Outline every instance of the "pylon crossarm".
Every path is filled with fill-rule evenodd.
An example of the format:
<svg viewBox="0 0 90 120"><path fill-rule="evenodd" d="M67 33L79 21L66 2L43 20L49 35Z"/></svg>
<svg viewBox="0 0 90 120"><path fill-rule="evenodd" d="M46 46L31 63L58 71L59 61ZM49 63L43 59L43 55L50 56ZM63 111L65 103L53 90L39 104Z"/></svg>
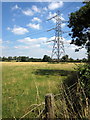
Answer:
<svg viewBox="0 0 90 120"><path fill-rule="evenodd" d="M46 20L48 21L58 16L56 15L52 17Z"/></svg>

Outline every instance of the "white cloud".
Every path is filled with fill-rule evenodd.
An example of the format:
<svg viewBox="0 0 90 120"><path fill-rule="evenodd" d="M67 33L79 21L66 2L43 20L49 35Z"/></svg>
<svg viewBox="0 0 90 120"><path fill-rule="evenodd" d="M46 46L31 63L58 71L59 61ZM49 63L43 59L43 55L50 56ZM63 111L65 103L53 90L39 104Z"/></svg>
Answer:
<svg viewBox="0 0 90 120"><path fill-rule="evenodd" d="M10 48L6 45L11 43L10 42L9 40L5 41L2 40L2 38L0 38L0 54L1 56L2 52L3 49L7 49Z"/></svg>
<svg viewBox="0 0 90 120"><path fill-rule="evenodd" d="M36 21L41 22L41 19L37 18L39 17L34 17L32 20L32 22Z"/></svg>
<svg viewBox="0 0 90 120"><path fill-rule="evenodd" d="M66 23L62 23L61 26L63 29L66 25Z"/></svg>
<svg viewBox="0 0 90 120"><path fill-rule="evenodd" d="M7 41L3 41L3 43L8 44L12 43L11 42L10 40L5 40Z"/></svg>
<svg viewBox="0 0 90 120"><path fill-rule="evenodd" d="M49 19L57 15L56 13L49 12L49 14L47 18L48 19ZM51 20L55 23L56 22L55 18L54 18L52 19Z"/></svg>
<svg viewBox="0 0 90 120"><path fill-rule="evenodd" d="M24 50L25 49L38 48L40 47L40 44L34 44L36 45L32 44L34 45L22 45L14 46L15 49L20 49Z"/></svg>
<svg viewBox="0 0 90 120"><path fill-rule="evenodd" d="M7 30L11 30L11 28L9 27L7 27Z"/></svg>
<svg viewBox="0 0 90 120"><path fill-rule="evenodd" d="M37 39L31 39L30 37L26 37L26 38L18 40L19 42L26 43L27 44L35 41Z"/></svg>
<svg viewBox="0 0 90 120"><path fill-rule="evenodd" d="M27 37L22 39L16 40L19 42L27 44L32 44L32 42L35 46L36 43L49 43L47 42L55 40L55 36L48 38L46 37L34 38ZM63 42L66 42L65 38L62 38ZM69 42L68 41L68 43L69 43Z"/></svg>
<svg viewBox="0 0 90 120"><path fill-rule="evenodd" d="M33 5L32 7L32 11L33 10L36 12L40 13L41 12L39 8L36 7L38 6Z"/></svg>
<svg viewBox="0 0 90 120"><path fill-rule="evenodd" d="M48 9L53 10L54 10L63 6L63 2L61 1L59 2L52 2L48 5Z"/></svg>
<svg viewBox="0 0 90 120"><path fill-rule="evenodd" d="M44 43L43 45L43 41L47 41L49 38L46 37L34 38L27 37L22 39L16 40L18 41L18 45L14 47L18 55L18 48L20 53L22 50L22 54L25 55L32 57L38 57L36 58L43 57L43 55L47 53L47 54L50 53L50 48L47 47L46 49L47 44L46 47ZM27 51L28 49L28 53ZM21 53L20 54L21 56Z"/></svg>
<svg viewBox="0 0 90 120"><path fill-rule="evenodd" d="M1 37L0 39L0 56L2 56L2 50L4 52L5 49L8 49L7 45L3 43L7 43L7 41L3 41Z"/></svg>
<svg viewBox="0 0 90 120"><path fill-rule="evenodd" d="M28 10L22 10L22 13L27 16L33 16L34 14L32 10L30 9L26 9Z"/></svg>
<svg viewBox="0 0 90 120"><path fill-rule="evenodd" d="M2 39L0 37L0 44L2 44Z"/></svg>
<svg viewBox="0 0 90 120"><path fill-rule="evenodd" d="M13 18L12 21L15 22L15 18Z"/></svg>
<svg viewBox="0 0 90 120"><path fill-rule="evenodd" d="M70 49L74 50L80 48L78 46L72 45L71 45Z"/></svg>
<svg viewBox="0 0 90 120"><path fill-rule="evenodd" d="M40 46L40 44L37 44L30 46L35 48L37 47L38 49Z"/></svg>
<svg viewBox="0 0 90 120"><path fill-rule="evenodd" d="M51 20L54 22L52 23L56 23L56 19L54 18L53 17L57 15L57 13L55 13L49 12L49 14L47 18L48 19L53 18ZM63 18L63 14L61 14L60 17L61 20L64 21L65 21L64 16ZM65 27L66 23L62 23L61 26L62 28Z"/></svg>
<svg viewBox="0 0 90 120"><path fill-rule="evenodd" d="M29 37L25 37L27 38L20 39L16 41L21 42L26 44L30 44L34 42L34 43L37 42L41 42L42 40L42 42L47 40L48 38L47 37L35 38L33 39Z"/></svg>
<svg viewBox="0 0 90 120"><path fill-rule="evenodd" d="M31 49L32 50L34 48L40 48L40 42L47 39L47 38L44 37L40 38L35 38L33 39L29 37L27 37L22 39L16 40L20 43L22 43L22 44L15 46L14 47L14 48L19 49Z"/></svg>
<svg viewBox="0 0 90 120"><path fill-rule="evenodd" d="M49 14L48 19L57 15L57 13L55 13L49 12Z"/></svg>
<svg viewBox="0 0 90 120"><path fill-rule="evenodd" d="M61 14L60 17L61 20L64 21L65 21L64 16L63 18L63 14Z"/></svg>
<svg viewBox="0 0 90 120"><path fill-rule="evenodd" d="M42 37L37 39L38 41L42 40L40 41L45 41L49 38L45 37Z"/></svg>
<svg viewBox="0 0 90 120"><path fill-rule="evenodd" d="M33 16L35 12L38 13L42 12L41 11L37 6L33 5L31 9L27 8L29 9L23 10L22 9L22 13L27 16Z"/></svg>
<svg viewBox="0 0 90 120"><path fill-rule="evenodd" d="M22 35L29 32L27 29L19 26L14 26L14 28L7 27L7 30L9 30L13 33L17 35Z"/></svg>
<svg viewBox="0 0 90 120"><path fill-rule="evenodd" d="M49 39L48 41L55 40L55 36L53 36L50 38Z"/></svg>
<svg viewBox="0 0 90 120"><path fill-rule="evenodd" d="M34 24L30 23L26 25L28 26L28 27L39 30L40 28L40 24Z"/></svg>
<svg viewBox="0 0 90 120"><path fill-rule="evenodd" d="M16 3L16 5L12 7L12 10L22 9L17 5Z"/></svg>
<svg viewBox="0 0 90 120"><path fill-rule="evenodd" d="M71 40L66 40L64 37L63 42L64 42L65 54L70 55L68 56L75 59L80 58L80 59L86 57L85 52L86 54L86 52L85 48L81 49L79 52L75 52L75 49L78 49L79 47L75 45L69 43L71 43Z"/></svg>
<svg viewBox="0 0 90 120"><path fill-rule="evenodd" d="M80 47L73 45L69 45L69 48L68 46L66 47L65 48L66 54L70 55L68 56L74 58L75 59L80 58L78 59L86 58L87 57L86 53L87 53L85 48L84 48L80 50L78 51L80 52L75 52L75 49L78 49Z"/></svg>
<svg viewBox="0 0 90 120"><path fill-rule="evenodd" d="M5 49L6 47L7 46L0 45L0 56L2 53L2 49Z"/></svg>
<svg viewBox="0 0 90 120"><path fill-rule="evenodd" d="M43 10L46 11L49 9L46 7L44 7Z"/></svg>
<svg viewBox="0 0 90 120"><path fill-rule="evenodd" d="M79 58L83 58L86 57L85 52L86 54L86 50L85 49L81 49L79 52L75 52L75 49L78 49L79 47L74 45L70 45L71 40L67 40L64 38L62 38L63 44L64 42L65 53L69 55L69 57L71 57L75 59ZM45 44L47 48L46 47L47 51L49 51L48 54L51 55L52 53L53 45L53 41L51 42L46 42L46 44ZM50 41L55 39L55 36L54 36L50 38L47 38L47 41ZM53 58L55 57L57 56L53 56ZM51 45L51 43L52 43L52 44ZM51 50L51 51L50 52L50 50ZM62 56L61 55L61 57L62 57Z"/></svg>
<svg viewBox="0 0 90 120"><path fill-rule="evenodd" d="M31 47L27 46L19 45L18 46L14 46L15 49L29 49Z"/></svg>
<svg viewBox="0 0 90 120"><path fill-rule="evenodd" d="M55 13L49 12L49 14L47 18L49 19L57 15L57 13ZM65 20L62 13L60 16L59 16L62 21L66 21ZM51 19L54 21L52 22L55 22L55 18Z"/></svg>

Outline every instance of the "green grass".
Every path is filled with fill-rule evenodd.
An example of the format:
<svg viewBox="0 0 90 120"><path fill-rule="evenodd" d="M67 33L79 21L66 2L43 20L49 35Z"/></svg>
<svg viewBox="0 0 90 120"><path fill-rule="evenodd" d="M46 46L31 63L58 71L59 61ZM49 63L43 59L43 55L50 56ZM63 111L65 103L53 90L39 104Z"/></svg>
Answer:
<svg viewBox="0 0 90 120"><path fill-rule="evenodd" d="M28 111L30 105L37 103L37 88L38 88L39 94L39 100L38 102L40 102L44 101L44 98L45 94L49 93L53 93L55 94L59 92L58 89L58 84L65 78L73 71L74 71L75 64L73 63L57 64L41 63L35 62L25 63L7 62L3 62L2 65L2 79L3 77L2 84L2 96L3 94L2 101L3 105L2 110L2 117L5 118L12 118L14 117L19 118L27 111ZM29 115L28 117L34 117Z"/></svg>

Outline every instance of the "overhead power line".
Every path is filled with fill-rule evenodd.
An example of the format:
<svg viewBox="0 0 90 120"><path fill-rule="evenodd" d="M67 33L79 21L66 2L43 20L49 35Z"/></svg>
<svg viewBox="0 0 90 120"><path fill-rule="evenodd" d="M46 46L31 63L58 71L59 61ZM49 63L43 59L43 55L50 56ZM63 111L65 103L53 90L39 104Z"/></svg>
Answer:
<svg viewBox="0 0 90 120"><path fill-rule="evenodd" d="M52 18L56 19L56 27L49 30L47 31L55 30L55 39L47 42L52 42L53 41L54 42L53 45L52 53L51 58L55 55L56 55L58 63L60 60L60 58L62 54L65 55L64 42L62 36L62 34L65 32L63 32L61 27L62 23L67 22L63 20L62 20L60 16L60 10L59 12L58 10L57 15L56 15L51 18L47 20L49 20L54 19Z"/></svg>

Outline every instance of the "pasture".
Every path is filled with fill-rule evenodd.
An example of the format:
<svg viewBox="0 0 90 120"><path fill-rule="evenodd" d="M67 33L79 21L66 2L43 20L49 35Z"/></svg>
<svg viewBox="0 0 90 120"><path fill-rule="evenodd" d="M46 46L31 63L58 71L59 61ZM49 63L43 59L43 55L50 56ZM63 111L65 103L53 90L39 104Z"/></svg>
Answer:
<svg viewBox="0 0 90 120"><path fill-rule="evenodd" d="M5 118L19 118L25 114L29 109L29 106L33 104L37 104L42 102L43 101L44 101L45 94L50 93L51 93L55 94L59 92L59 86L60 82L66 78L74 69L77 66L73 63L62 63L56 64L37 62L3 62L2 65L2 107L2 117ZM28 115L27 117L34 117L34 114L30 114L32 115Z"/></svg>

